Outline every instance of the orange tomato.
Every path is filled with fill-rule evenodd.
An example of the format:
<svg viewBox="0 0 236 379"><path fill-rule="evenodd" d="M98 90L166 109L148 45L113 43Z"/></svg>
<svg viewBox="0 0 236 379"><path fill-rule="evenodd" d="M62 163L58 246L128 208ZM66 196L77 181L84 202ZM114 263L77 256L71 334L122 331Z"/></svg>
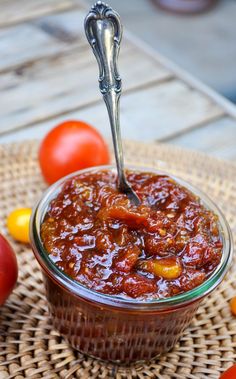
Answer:
<svg viewBox="0 0 236 379"><path fill-rule="evenodd" d="M43 140L39 150L39 161L42 173L47 183L51 184L64 176L81 169L94 166L108 164L109 162L109 153L107 145L99 132L91 126L85 122L72 120L61 123L49 132Z"/></svg>
<svg viewBox="0 0 236 379"><path fill-rule="evenodd" d="M230 302L230 306L232 314L236 316L236 297L233 297Z"/></svg>
<svg viewBox="0 0 236 379"><path fill-rule="evenodd" d="M236 379L236 364L234 365L224 372L220 377L220 379Z"/></svg>

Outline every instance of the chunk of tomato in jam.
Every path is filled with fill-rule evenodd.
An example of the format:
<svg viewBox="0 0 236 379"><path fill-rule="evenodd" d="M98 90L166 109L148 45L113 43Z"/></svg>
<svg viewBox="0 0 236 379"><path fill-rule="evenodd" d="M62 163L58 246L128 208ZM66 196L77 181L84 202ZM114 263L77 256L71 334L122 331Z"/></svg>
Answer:
<svg viewBox="0 0 236 379"><path fill-rule="evenodd" d="M50 204L41 227L41 237L49 256L58 267L75 280L94 290L111 295L138 299L147 298L158 298L169 297L189 290L203 283L212 273L220 262L222 253L222 243L216 215L202 205L199 198L168 176L144 172L137 172L127 171L128 180L141 199L141 205L137 206L132 205L127 196L118 192L116 175L112 171L102 170L80 174L67 181L61 191Z"/></svg>
<svg viewBox="0 0 236 379"><path fill-rule="evenodd" d="M157 290L157 286L154 280L152 280L148 279L143 276L134 273L126 276L123 281L123 292L129 296L135 298L140 297L140 296L155 292Z"/></svg>

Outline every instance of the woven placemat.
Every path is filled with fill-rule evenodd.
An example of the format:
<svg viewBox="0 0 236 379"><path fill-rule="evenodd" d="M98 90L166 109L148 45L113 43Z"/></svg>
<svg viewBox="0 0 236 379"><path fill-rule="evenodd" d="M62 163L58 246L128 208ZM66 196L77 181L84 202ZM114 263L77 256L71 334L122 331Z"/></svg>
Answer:
<svg viewBox="0 0 236 379"><path fill-rule="evenodd" d="M236 294L235 262L227 278L222 284L200 307L194 320L174 349L164 356L149 364L138 364L125 368L89 358L71 349L53 328L49 319L40 270L34 258L29 246L11 241L16 251L20 270L18 284L14 292L0 311L0 379L16 379L61 378L65 379L76 378L123 378L198 379L210 378L218 379L221 373L236 361L236 319L231 315L228 303L229 299ZM189 152L166 145L126 142L125 147L127 162L166 170L187 180L208 193L224 212L235 235L236 223L236 166L198 153ZM19 144L14 144L0 147L0 231L6 234L5 222L7 214L16 207L31 207L40 196L45 187L38 168L37 157L38 142L30 141Z"/></svg>

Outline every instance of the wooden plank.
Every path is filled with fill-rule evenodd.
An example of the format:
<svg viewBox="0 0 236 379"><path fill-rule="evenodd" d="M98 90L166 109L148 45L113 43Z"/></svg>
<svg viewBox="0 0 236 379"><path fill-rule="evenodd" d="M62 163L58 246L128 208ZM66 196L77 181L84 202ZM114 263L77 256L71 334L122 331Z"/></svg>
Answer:
<svg viewBox="0 0 236 379"><path fill-rule="evenodd" d="M154 59L161 65L170 71L170 72L188 85L194 88L206 96L207 96L225 111L230 116L235 119L236 117L236 108L235 104L203 83L188 72L180 67L169 59L157 51L149 45L144 41L137 37L131 32L127 31L126 34L127 37L131 43L139 48L150 57Z"/></svg>
<svg viewBox="0 0 236 379"><path fill-rule="evenodd" d="M25 66L20 71L18 70L0 76L1 106L1 133L15 129L66 113L80 107L84 107L101 99L97 84L98 76L98 66L88 43L85 47L72 51L65 56L53 57L45 61L40 61L29 67ZM162 67L156 64L154 60L145 57L138 48L133 49L132 46L124 41L124 45L121 53L119 65L124 85L124 91L129 91L152 82L165 80L170 78L169 72Z"/></svg>
<svg viewBox="0 0 236 379"><path fill-rule="evenodd" d="M124 95L121 100L121 125L123 138L144 141L151 141L172 135L178 130L190 130L195 126L209 120L213 120L222 114L221 109L213 103L206 97L191 89L189 87L177 80L172 80L155 86L141 89ZM110 138L110 129L105 105L102 101L97 104L88 106L55 118L51 120L43 122L23 130L6 135L1 137L0 142L9 142L15 140L27 138L40 138L49 130L58 123L67 119L82 119L94 125L106 138Z"/></svg>
<svg viewBox="0 0 236 379"><path fill-rule="evenodd" d="M89 43L85 40L84 29L84 11L79 10L75 10L72 12L65 12L54 15L46 16L32 22L18 25L3 29L0 29L0 54L1 58L0 63L0 71L9 71L20 65L28 65L40 59L45 59L56 54L58 55L75 48Z"/></svg>
<svg viewBox="0 0 236 379"><path fill-rule="evenodd" d="M170 143L190 149L199 150L212 155L216 156L220 158L229 159L236 162L236 121L228 117L223 117L216 121L207 125L204 125L201 127L179 136L172 138L168 139L168 143Z"/></svg>
<svg viewBox="0 0 236 379"><path fill-rule="evenodd" d="M1 9L0 16L0 27L5 27L17 23L30 20L47 14L65 11L65 10L74 8L75 7L83 8L78 0L21 0L19 3L19 0L1 0L0 5Z"/></svg>

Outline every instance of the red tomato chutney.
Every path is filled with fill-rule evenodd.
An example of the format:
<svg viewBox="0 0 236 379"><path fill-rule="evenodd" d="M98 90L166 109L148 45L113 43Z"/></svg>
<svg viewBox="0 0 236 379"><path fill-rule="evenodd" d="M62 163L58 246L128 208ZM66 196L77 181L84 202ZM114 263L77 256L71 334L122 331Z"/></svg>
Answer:
<svg viewBox="0 0 236 379"><path fill-rule="evenodd" d="M66 181L61 191L51 202L41 226L41 238L51 260L70 277L89 288L102 293L125 298L146 299L158 299L170 297L190 290L204 282L213 272L220 262L222 254L222 243L218 226L218 218L214 213L203 206L199 198L168 176L149 173L127 171L127 179L142 201L140 206L133 205L124 194L118 193L116 173L109 170L83 173Z"/></svg>

